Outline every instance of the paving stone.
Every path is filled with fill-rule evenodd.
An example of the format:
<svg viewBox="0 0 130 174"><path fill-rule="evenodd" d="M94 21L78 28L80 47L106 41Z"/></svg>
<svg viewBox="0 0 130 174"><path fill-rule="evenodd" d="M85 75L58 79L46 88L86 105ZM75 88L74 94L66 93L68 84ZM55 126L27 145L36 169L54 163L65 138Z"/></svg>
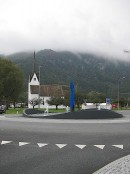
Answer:
<svg viewBox="0 0 130 174"><path fill-rule="evenodd" d="M129 155L127 156L126 156L115 161L109 164L97 171L92 174L130 174L130 155Z"/></svg>

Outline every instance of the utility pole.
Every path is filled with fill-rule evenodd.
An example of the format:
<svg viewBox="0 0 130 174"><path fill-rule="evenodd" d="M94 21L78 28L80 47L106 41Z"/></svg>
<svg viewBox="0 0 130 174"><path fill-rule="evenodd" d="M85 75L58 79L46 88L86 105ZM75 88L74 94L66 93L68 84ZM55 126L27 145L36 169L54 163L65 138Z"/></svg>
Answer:
<svg viewBox="0 0 130 174"><path fill-rule="evenodd" d="M120 81L126 78L124 77L120 78L118 80L118 109L119 111L119 107L120 95Z"/></svg>

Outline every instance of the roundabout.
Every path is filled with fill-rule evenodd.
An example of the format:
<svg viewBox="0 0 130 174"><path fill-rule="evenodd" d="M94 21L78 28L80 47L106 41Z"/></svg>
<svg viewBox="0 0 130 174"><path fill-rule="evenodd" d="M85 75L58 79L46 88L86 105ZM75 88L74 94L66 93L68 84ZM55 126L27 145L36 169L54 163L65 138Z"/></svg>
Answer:
<svg viewBox="0 0 130 174"><path fill-rule="evenodd" d="M4 114L0 117L1 141L1 150L3 154L0 159L3 159L3 155L5 155L4 159L9 167L9 169L5 169L3 162L2 171L3 172L9 173L10 170L13 173L20 173L20 172L24 165L24 174L29 170L29 165L25 165L25 157L30 157L26 159L26 163L34 164L38 167L40 171L38 172L33 168L35 174L36 173L41 173L41 171L46 171L46 173L51 174L53 169L58 169L59 173L70 173L71 169L73 171L71 173L79 174L77 173L86 173L91 174L97 171L96 174L103 173L105 174L106 170L108 174L111 172L116 171L120 171L124 174L122 170L129 172L129 164L130 140L129 135L130 129L129 125L130 121L130 111L111 111L97 110L92 112L96 115L101 114L105 116L107 114L119 116L115 118L101 119L60 119L56 118L50 119L53 115L45 116L45 113L33 113L33 116L40 115L43 117L44 114L44 120L39 117L24 117L21 115L8 115ZM81 113L83 113L86 115L90 112L87 111L59 114L59 116L62 116L70 114L74 115L78 113L83 116ZM12 169L11 160L16 161L16 163ZM16 153L12 156L10 155L13 150ZM20 170L20 171L16 171L16 164ZM58 173L57 170L53 171L54 174ZM10 161L6 160L11 156ZM41 161L41 165L39 167L39 161ZM19 164L18 161L17 157L19 157ZM119 159L119 161L115 161Z"/></svg>
<svg viewBox="0 0 130 174"><path fill-rule="evenodd" d="M74 119L78 120L83 119L104 119L102 120L107 119L112 119L121 118L124 116L121 114L110 110L104 109L99 110L95 109L90 109L78 111L73 112L59 113L46 113L43 111L30 109L26 109L25 111L24 109L23 116L26 117L36 118L51 119Z"/></svg>

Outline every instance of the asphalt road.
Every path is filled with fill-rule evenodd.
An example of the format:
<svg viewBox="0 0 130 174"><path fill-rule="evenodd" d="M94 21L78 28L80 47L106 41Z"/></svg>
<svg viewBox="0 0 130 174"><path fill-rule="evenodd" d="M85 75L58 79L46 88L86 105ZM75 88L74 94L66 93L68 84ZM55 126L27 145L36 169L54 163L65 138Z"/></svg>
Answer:
<svg viewBox="0 0 130 174"><path fill-rule="evenodd" d="M91 174L109 163L115 160L130 154L130 123L88 123L70 121L66 122L51 121L29 118L31 119L18 117L18 120L16 117L4 118L4 116L1 116L0 123L0 174Z"/></svg>

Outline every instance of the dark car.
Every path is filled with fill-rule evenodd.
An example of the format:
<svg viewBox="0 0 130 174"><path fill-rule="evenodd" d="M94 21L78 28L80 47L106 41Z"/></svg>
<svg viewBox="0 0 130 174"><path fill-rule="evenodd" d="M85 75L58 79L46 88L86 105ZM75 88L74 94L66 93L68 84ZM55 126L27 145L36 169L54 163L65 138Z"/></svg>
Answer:
<svg viewBox="0 0 130 174"><path fill-rule="evenodd" d="M0 105L0 114L5 113L5 107L2 105Z"/></svg>

